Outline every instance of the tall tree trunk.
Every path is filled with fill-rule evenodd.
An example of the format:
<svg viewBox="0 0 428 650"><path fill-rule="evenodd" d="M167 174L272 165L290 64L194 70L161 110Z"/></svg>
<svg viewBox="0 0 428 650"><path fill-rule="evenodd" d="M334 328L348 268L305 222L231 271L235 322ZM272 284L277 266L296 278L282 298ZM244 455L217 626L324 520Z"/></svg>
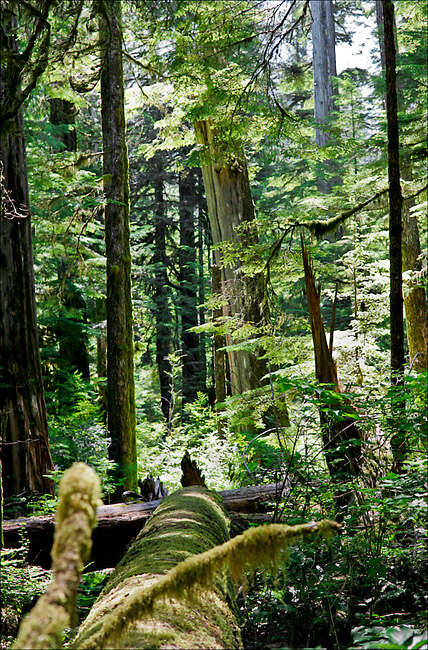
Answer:
<svg viewBox="0 0 428 650"><path fill-rule="evenodd" d="M313 17L312 30L313 59L314 97L314 113L316 124L316 144L321 147L326 146L330 140L330 135L328 131L328 123L335 108L335 92L332 79L337 75L336 66L335 43L335 27L332 0L310 0L311 12ZM337 177L325 178L327 175L338 170L333 161L328 161L324 164L319 164L319 177L317 181L319 192L329 193L334 185L340 181Z"/></svg>
<svg viewBox="0 0 428 650"><path fill-rule="evenodd" d="M153 263L155 268L154 291L153 298L155 309L156 331L156 360L159 376L161 400L161 409L165 419L169 421L171 405L171 364L169 358L171 350L171 323L172 317L169 305L169 298L166 249L166 211L164 197L163 169L160 159L156 163L154 187L155 196L154 213L154 238L155 250L153 258Z"/></svg>
<svg viewBox="0 0 428 650"><path fill-rule="evenodd" d="M61 318L56 330L59 337L60 357L67 367L80 372L83 378L89 378L90 374L89 367L89 357L87 347L87 338L84 328L86 321L86 304L75 284L75 270L69 268L68 260L64 258L58 262L58 275L62 305L66 312L65 318ZM59 150L65 150L71 152L77 152L77 134L75 126L76 109L73 103L54 97L50 102L50 121L52 125L65 127L69 125L69 129L56 134L56 138L62 146Z"/></svg>
<svg viewBox="0 0 428 650"><path fill-rule="evenodd" d="M237 248L244 251L251 245L257 243L257 235L254 228L254 210L244 152L238 145L235 152L236 159L234 163L224 160L221 151L221 137L209 121L202 121L195 124L197 141L204 146L202 165L202 170L213 239L213 243L220 245L228 242ZM215 250L216 263L221 269L222 294L224 303L223 317L235 319L237 325L261 327L266 326L269 321L269 313L265 280L263 273L257 273L251 276L244 274L241 260L223 263L221 251ZM241 394L248 390L259 388L262 384L262 377L267 374L267 365L265 360L259 358L262 351L229 350L228 355L230 370L232 395ZM227 346L237 342L231 332L226 335Z"/></svg>
<svg viewBox="0 0 428 650"><path fill-rule="evenodd" d="M72 152L77 152L77 133L75 128L76 106L71 102L58 98L52 98L49 103L50 107L50 121L52 125L63 126L68 126L72 128L64 129L60 132L55 134L55 138L64 146L60 148Z"/></svg>
<svg viewBox="0 0 428 650"><path fill-rule="evenodd" d="M1 399L0 403L1 449L3 465L3 487L6 498L19 493L36 491L53 494L53 482L45 476L53 469L49 446L46 410L41 370L36 314L32 244L32 233L30 216L23 115L20 110L15 118L0 126L0 367ZM0 102L3 106L10 98L5 97L8 75L16 74L13 68L17 49L14 35L17 28L16 19L12 20L2 28L7 32L7 42L10 46L9 59L2 63L0 82Z"/></svg>
<svg viewBox="0 0 428 650"><path fill-rule="evenodd" d="M106 310L105 299L104 298L96 300L96 306L95 317L97 321L97 342L96 365L97 377L100 381L98 385L99 401L104 424L107 424L107 348L106 325Z"/></svg>
<svg viewBox="0 0 428 650"><path fill-rule="evenodd" d="M390 270L390 325L392 382L396 385L400 385L404 368L404 338L403 315L402 276L402 197L400 177L399 152L399 137L396 76L396 54L394 34L394 6L392 0L383 0L383 17L386 75L386 100L388 143L389 212L389 248ZM391 441L395 471L401 471L406 453L406 436L402 421L402 411L393 406L393 427L394 431Z"/></svg>
<svg viewBox="0 0 428 650"><path fill-rule="evenodd" d="M418 286L414 287L410 285L405 293L404 302L406 321L407 337L410 361L416 371L421 372L428 369L428 358L427 351L428 347L427 310L426 292L424 287ZM421 271L422 267L418 220L410 211L415 201L405 201L403 205L402 219L403 223L402 244L402 271ZM403 178L410 181L411 172L409 168L404 172L407 167L403 166Z"/></svg>
<svg viewBox="0 0 428 650"><path fill-rule="evenodd" d="M119 489L136 489L137 483L134 377L134 352L132 322L131 283L131 259L129 237L129 193L128 160L125 136L124 94L123 79L121 11L121 1L100 3L100 40L103 58L101 77L102 123L103 139L103 180L106 203L105 212L105 225L107 272L107 377L108 427L112 442L110 448L111 458L119 464L118 477L123 482Z"/></svg>
<svg viewBox="0 0 428 650"><path fill-rule="evenodd" d="M409 287L404 297L407 337L410 360L413 364L413 368L417 371L427 370L428 362L427 350L428 346L428 335L426 315L427 307L426 293L425 288L419 286L414 288ZM422 266L420 258L421 252L418 219L409 212L414 204L413 200L403 202L402 211L402 271L420 271ZM378 31L381 66L384 73L386 68L382 0L376 0L376 14ZM402 177L406 180L412 180L412 168L411 161L403 155L401 170ZM397 102L401 110L405 110L404 102L399 84L397 84ZM394 24L394 39L397 47L396 32Z"/></svg>
<svg viewBox="0 0 428 650"><path fill-rule="evenodd" d="M198 325L198 311L197 307L198 291L198 278L196 266L195 231L195 213L197 205L196 175L194 170L185 168L179 172L179 206L180 228L179 273L181 317L182 383L182 405L196 400L197 392L203 391L203 372L200 351L199 334L188 330Z"/></svg>
<svg viewBox="0 0 428 650"><path fill-rule="evenodd" d="M197 168L197 222L198 240L197 244L198 254L198 305L199 325L205 325L205 286L204 263L204 233L205 229L203 185L202 173L200 168ZM205 332L201 332L199 336L199 342L201 365L201 389L205 394L207 391L207 365L206 342L206 336Z"/></svg>
<svg viewBox="0 0 428 650"><path fill-rule="evenodd" d="M215 331L213 339L213 357L214 373L215 395L215 400L217 404L224 402L226 398L226 367L224 347L226 346L226 339L224 335ZM221 274L221 269L215 264L211 266L212 289L212 295L214 300L220 302L222 299ZM223 311L221 307L216 306L213 310L212 319L215 324L222 318Z"/></svg>

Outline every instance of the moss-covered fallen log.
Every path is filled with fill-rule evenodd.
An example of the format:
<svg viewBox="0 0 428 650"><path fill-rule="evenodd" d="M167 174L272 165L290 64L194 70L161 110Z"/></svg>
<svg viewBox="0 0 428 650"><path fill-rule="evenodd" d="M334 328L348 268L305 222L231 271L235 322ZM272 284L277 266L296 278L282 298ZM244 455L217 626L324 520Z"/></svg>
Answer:
<svg viewBox="0 0 428 650"><path fill-rule="evenodd" d="M196 648L241 648L240 632L228 600L228 588L225 580L220 580L218 586L206 589L200 594L196 594L191 606L183 599L171 597L167 604L161 598L153 600L145 616L139 616L138 595L152 586L164 575L185 559L192 557L228 540L229 536L229 522L219 497L205 488L197 486L183 489L165 498L114 571L102 593L84 622L72 647L77 648ZM130 606L124 620L122 608L124 604Z"/></svg>
<svg viewBox="0 0 428 650"><path fill-rule="evenodd" d="M199 485L180 490L165 499L119 564L81 627L72 647L80 650L100 648L219 648L230 649L242 647L239 629L233 610L234 586L245 570L274 563L281 552L297 541L308 536L330 535L339 525L328 521L289 527L279 524L272 524L249 530L233 539L229 539L229 521L218 496Z"/></svg>
<svg viewBox="0 0 428 650"><path fill-rule="evenodd" d="M159 500L145 503L141 502L100 506L97 511L98 524L93 533L93 543L91 555L91 569L100 569L115 566L122 557L129 545L161 502ZM54 524L54 515L15 519L4 522L4 547L18 547L21 542L20 534L24 530L29 542L28 561L49 569L51 565L50 550L53 542ZM265 508L266 503L275 501L279 494L282 486L278 484L266 484L268 485L253 486L220 492L226 509L230 513L246 513L247 522L260 520L257 514ZM240 516L236 532L241 532L244 519Z"/></svg>

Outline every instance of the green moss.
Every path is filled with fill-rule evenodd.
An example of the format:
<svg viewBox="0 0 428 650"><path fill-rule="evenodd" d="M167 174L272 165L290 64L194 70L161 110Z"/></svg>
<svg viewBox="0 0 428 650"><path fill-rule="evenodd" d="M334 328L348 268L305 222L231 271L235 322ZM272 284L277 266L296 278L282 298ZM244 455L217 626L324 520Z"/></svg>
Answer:
<svg viewBox="0 0 428 650"><path fill-rule="evenodd" d="M125 600L130 603L141 589L147 590L158 583L160 578L183 561L223 543L229 539L229 521L219 496L202 487L191 487L180 490L163 501L116 568L75 641L75 647L100 647L100 637L108 625L110 632L107 643L111 647L128 648L132 647L149 648L173 647L186 648L240 648L240 634L235 617L228 605L228 599L233 589L220 573L214 585L199 593L189 593L187 599L172 598L156 600L144 615L135 617L125 631L116 622L116 616Z"/></svg>
<svg viewBox="0 0 428 650"><path fill-rule="evenodd" d="M240 638L235 619L227 603L225 570L236 580L242 577L246 569L275 564L281 551L287 553L290 546L300 539L331 535L339 526L334 522L327 521L290 527L278 524L272 524L248 530L236 538L228 541L228 521L216 495L201 487L192 487L179 491L165 500L119 565L83 626L75 643L76 648L129 647L128 642L141 647L163 647L158 636L174 632L174 648L240 648Z"/></svg>
<svg viewBox="0 0 428 650"><path fill-rule="evenodd" d="M99 479L93 469L83 463L75 463L65 473L61 481L59 493L60 499L56 516L55 534L52 552L53 568L55 579L24 620L20 628L17 639L13 647L17 649L29 648L54 649L61 647L64 629L69 626L74 612L77 586L84 563L89 556L92 541L91 533L96 521L96 508L101 504Z"/></svg>
<svg viewBox="0 0 428 650"><path fill-rule="evenodd" d="M229 537L229 521L218 495L203 489L190 487L182 490L166 498L156 510L152 517L119 563L102 593L106 593L127 578L135 575L150 574L163 574L180 562L193 555L198 554L226 541Z"/></svg>

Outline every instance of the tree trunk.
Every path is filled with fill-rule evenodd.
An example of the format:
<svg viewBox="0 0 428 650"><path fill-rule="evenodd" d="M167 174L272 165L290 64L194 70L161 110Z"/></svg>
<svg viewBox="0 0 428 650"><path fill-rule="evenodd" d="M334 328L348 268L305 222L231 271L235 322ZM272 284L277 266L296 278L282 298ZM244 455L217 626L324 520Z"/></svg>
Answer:
<svg viewBox="0 0 428 650"><path fill-rule="evenodd" d="M381 67L382 71L385 71L386 64L385 59L384 33L383 22L383 7L382 0L376 0L376 14L377 30L379 42L379 49L380 53Z"/></svg>
<svg viewBox="0 0 428 650"><path fill-rule="evenodd" d="M158 500L149 502L140 502L102 506L97 510L98 523L93 534L93 544L91 556L91 567L99 569L115 566L122 557L129 545L147 521L159 504ZM280 498L282 485L275 484L262 485L223 491L219 493L223 500L226 509L232 517L232 529L241 532L244 527L252 523L271 519L271 515L265 513L271 509L269 504ZM52 545L54 526L54 515L48 515L4 521L5 546L9 548L20 546L22 529L25 529L29 545L27 558L28 562L47 568L51 566L50 550Z"/></svg>
<svg viewBox="0 0 428 650"><path fill-rule="evenodd" d="M329 121L335 108L335 91L332 80L337 74L336 67L335 44L335 30L332 0L310 0L311 12L313 17L312 30L313 59L314 97L314 113L316 125L316 144L322 148L330 142L330 135L328 131ZM319 176L317 182L319 191L323 193L329 193L334 185L339 182L338 176L327 178L331 173L337 171L337 167L333 161L328 161L324 164L319 164Z"/></svg>
<svg viewBox="0 0 428 650"><path fill-rule="evenodd" d="M427 307L426 292L423 287L413 287L409 286L404 297L407 337L410 361L417 372L427 370L428 362L427 350L428 346L428 336L426 314ZM418 221L416 217L411 214L410 210L415 201L404 201L402 209L402 271L420 271L422 266L420 258L421 252ZM376 13L381 63L382 70L385 72L386 67L382 0L376 0ZM401 169L402 177L406 180L412 180L412 168L410 159L403 158ZM397 102L402 111L406 110L399 84L397 84ZM395 43L397 48L395 23L394 32Z"/></svg>
<svg viewBox="0 0 428 650"><path fill-rule="evenodd" d="M396 54L394 34L394 6L391 0L383 0L383 17L386 75L386 100L388 143L389 214L389 248L390 270L390 325L392 382L397 386L401 385L404 368L404 337L403 314L402 277L402 197L400 177L399 152L399 137L396 74ZM391 444L394 460L394 470L401 471L406 452L406 436L402 421L402 411L393 405L393 435L391 439Z"/></svg>
<svg viewBox="0 0 428 650"><path fill-rule="evenodd" d="M169 570L185 559L208 550L230 539L228 521L218 496L202 487L194 486L178 491L165 499L122 559L81 627L73 645L76 649L83 648L112 647L117 648L133 647L144 648L241 648L242 644L238 625L229 603L232 586L220 579L218 588L205 588L198 593L190 609L186 601L173 597L166 602L161 599L155 602L151 612L145 616L129 614L129 625L123 626L116 623L114 612L119 604L125 606L137 591L154 584ZM109 625L110 631L100 640L97 635L102 627Z"/></svg>
<svg viewBox="0 0 428 650"><path fill-rule="evenodd" d="M69 267L68 260L65 258L58 261L58 276L60 287L60 296L65 315L61 315L56 328L56 332L59 338L60 357L67 369L76 370L85 378L89 378L90 374L89 367L89 357L87 347L87 338L84 328L86 321L86 304L74 281L75 277L75 270ZM53 97L50 101L50 121L52 125L63 127L63 130L55 135L56 139L63 146L57 147L58 151L64 150L70 152L77 152L77 134L75 126L76 109L73 103ZM67 126L72 127L67 130L64 129Z"/></svg>
<svg viewBox="0 0 428 650"><path fill-rule="evenodd" d="M100 3L100 40L103 58L101 81L103 147L103 180L106 203L105 212L105 225L107 272L107 381L108 427L112 442L110 449L111 458L118 463L118 477L121 481L121 489L135 489L137 485L134 378L131 288L131 261L129 237L129 193L128 160L125 136L124 94L123 81L121 10L121 1Z"/></svg>
<svg viewBox="0 0 428 650"><path fill-rule="evenodd" d="M215 400L217 404L223 403L226 398L226 368L224 348L226 344L225 336L217 331L215 331L213 339L213 357L214 373L215 395ZM211 266L212 289L212 295L215 301L222 301L221 280L221 269L215 264ZM220 321L223 313L222 308L217 306L213 309L212 318L214 323Z"/></svg>
<svg viewBox="0 0 428 650"><path fill-rule="evenodd" d="M169 358L171 350L171 324L172 318L169 305L169 298L166 249L166 214L164 196L163 169L160 158L156 163L154 187L155 196L154 215L154 241L155 249L153 259L155 277L153 282L154 292L153 296L156 325L156 361L158 369L161 399L161 408L163 416L169 422L172 395L171 394L171 366Z"/></svg>
<svg viewBox="0 0 428 650"><path fill-rule="evenodd" d="M97 348L96 357L96 368L98 380L102 380L98 384L99 401L104 424L107 424L107 366L107 348L106 325L106 308L105 299L101 298L96 301L95 313L95 317L97 321L97 331L96 344Z"/></svg>
<svg viewBox="0 0 428 650"><path fill-rule="evenodd" d="M416 371L421 372L428 369L428 360L427 351L428 345L427 314L427 304L425 288L420 286L414 287L410 285L405 293L404 300L407 334L410 362ZM420 258L421 252L418 221L410 212L413 202L405 201L403 207L402 260L403 271L421 271L422 263ZM406 178L404 172L402 178Z"/></svg>
<svg viewBox="0 0 428 650"><path fill-rule="evenodd" d="M2 444L1 449L3 465L3 485L5 498L24 492L53 493L53 482L45 476L53 470L49 447L45 400L42 380L36 317L31 224L30 218L23 116L20 112L5 125L0 125L0 179L1 183L0 206L0 379L1 385L0 420ZM0 87L1 105L7 100L4 95L8 75L13 74L13 62L16 55L16 45L14 35L17 21L13 20L2 28L9 32L8 41L11 46L10 57L1 71Z"/></svg>
<svg viewBox="0 0 428 650"><path fill-rule="evenodd" d="M181 320L182 380L182 405L193 402L196 398L197 392L201 392L204 388L202 362L200 356L199 334L188 330L198 325L198 311L197 307L198 291L198 279L196 265L195 232L195 211L197 203L196 182L196 174L192 169L184 168L179 174L179 206L180 228L179 273Z"/></svg>
<svg viewBox="0 0 428 650"><path fill-rule="evenodd" d="M197 247L198 249L198 305L199 325L205 325L205 286L204 263L204 234L205 230L203 184L201 168L197 168L197 219L198 241ZM201 365L201 389L203 393L207 393L207 365L206 342L206 335L204 331L199 334L199 342Z"/></svg>
<svg viewBox="0 0 428 650"><path fill-rule="evenodd" d="M57 98L52 98L49 103L50 105L50 121L52 125L63 126L61 127L69 126L70 128L61 130L61 132L55 133L55 137L63 146L58 149L73 152L77 152L77 133L75 128L76 106L71 102Z"/></svg>
<svg viewBox="0 0 428 650"><path fill-rule="evenodd" d="M197 141L205 147L202 156L202 170L213 239L213 243L218 245L229 243L235 248L238 256L250 246L257 243L258 239L254 229L254 210L244 152L238 145L236 149L234 162L226 161L222 155L221 136L208 120L195 123ZM215 250L216 263L221 269L223 302L223 317L234 319L236 327L265 327L269 321L269 314L264 274L259 272L251 276L244 273L241 259L233 262L223 261L222 250ZM240 394L248 390L259 388L262 384L262 377L267 374L267 364L264 359L260 359L261 349L254 352L243 350L228 350L231 381L231 390L233 395ZM237 342L237 337L231 332L226 335L227 346ZM253 330L250 335L251 338L257 337L259 333Z"/></svg>

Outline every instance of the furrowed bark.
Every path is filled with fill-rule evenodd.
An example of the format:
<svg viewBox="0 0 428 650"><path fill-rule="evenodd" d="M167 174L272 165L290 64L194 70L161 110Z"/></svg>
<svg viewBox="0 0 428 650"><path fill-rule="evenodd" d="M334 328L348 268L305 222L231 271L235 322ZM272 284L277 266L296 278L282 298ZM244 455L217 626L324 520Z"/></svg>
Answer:
<svg viewBox="0 0 428 650"><path fill-rule="evenodd" d="M208 120L195 123L197 141L204 146L201 165L214 245L228 242L245 248L257 242L257 235L254 229L255 216L244 152L238 146L235 155L235 161L229 162L223 155L221 137ZM255 273L252 277L243 272L241 262L223 263L221 254L218 249L215 253L216 263L221 269L222 296L224 301L223 316L237 319L240 325L265 326L269 321L269 310L267 302L266 285L263 273ZM230 370L232 395L241 394L248 390L259 388L262 384L262 377L267 374L267 362L259 358L261 350L253 353L245 350L235 351L228 350L228 355ZM226 334L227 345L234 344L233 334Z"/></svg>
<svg viewBox="0 0 428 650"><path fill-rule="evenodd" d="M398 110L397 101L396 66L396 51L394 35L394 6L392 0L382 0L385 53L387 129L388 133L388 168L389 190L389 248L390 270L390 336L392 383L397 386L401 385L404 368L404 334L403 311L402 278L402 208L403 203L400 178ZM394 460L394 470L401 471L406 454L406 432L402 427L403 414L401 409L393 404L392 409L393 414L391 446Z"/></svg>
<svg viewBox="0 0 428 650"><path fill-rule="evenodd" d="M134 388L134 355L131 292L131 261L129 237L129 193L128 160L125 136L124 92L123 81L121 10L121 1L109 2L100 0L97 4L100 14L100 41L103 59L101 84L103 147L103 180L106 203L105 210L105 225L107 272L107 381L108 427L112 442L110 449L111 458L118 463L119 490L135 490L137 486L135 399Z"/></svg>
<svg viewBox="0 0 428 650"><path fill-rule="evenodd" d="M328 128L335 106L335 98L336 92L333 85L333 78L337 75L336 66L335 43L335 29L332 0L311 0L311 12L313 17L312 30L313 61L314 97L314 115L316 123L316 144L320 147L325 147L329 142L331 138ZM338 177L325 178L326 173L331 176L332 172L337 172L337 165L331 160L319 164L319 176L317 180L318 190L323 193L329 193L334 185L340 181Z"/></svg>
<svg viewBox="0 0 428 650"><path fill-rule="evenodd" d="M185 168L179 172L179 206L180 228L179 271L181 324L182 374L182 405L192 402L196 399L197 393L202 391L204 386L202 362L200 354L199 334L188 330L198 325L197 293L198 289L198 281L196 265L195 232L195 214L197 203L196 180L196 174L194 170Z"/></svg>
<svg viewBox="0 0 428 650"><path fill-rule="evenodd" d="M32 245L32 235L27 176L27 169L23 114L19 111L8 122L0 124L0 377L1 389L0 406L1 450L3 461L3 485L5 498L24 492L38 492L54 494L53 482L45 476L53 470L49 446L45 402L41 371L36 315ZM6 95L7 89L11 87L10 78L19 73L14 67L17 49L14 36L17 28L16 20L11 18L4 28L8 32L6 40L10 47L8 65L2 65L0 83L0 105L12 100Z"/></svg>

